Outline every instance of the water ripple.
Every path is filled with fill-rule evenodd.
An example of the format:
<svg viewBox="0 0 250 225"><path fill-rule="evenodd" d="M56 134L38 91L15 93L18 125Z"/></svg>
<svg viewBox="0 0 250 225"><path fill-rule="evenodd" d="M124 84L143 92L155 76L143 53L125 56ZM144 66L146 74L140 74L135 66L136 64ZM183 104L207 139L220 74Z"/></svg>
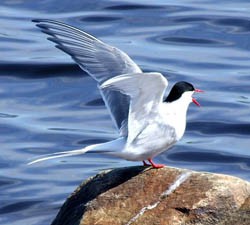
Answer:
<svg viewBox="0 0 250 225"><path fill-rule="evenodd" d="M213 19L208 17L195 16L197 17L192 17L192 15L188 16L181 17L181 16L173 18L172 20L175 22L180 23L191 23L193 24L197 22L207 22Z"/></svg>
<svg viewBox="0 0 250 225"><path fill-rule="evenodd" d="M105 9L110 10L120 10L124 11L125 9L125 11L130 10L137 10L141 9L145 10L149 9L148 10L158 9L162 9L163 7L155 5L151 5L135 4L119 4L121 5L117 5L105 7Z"/></svg>
<svg viewBox="0 0 250 225"><path fill-rule="evenodd" d="M238 33L242 33L249 32L250 30L250 19L238 18L233 18L229 17L231 18L223 18L215 20L212 22L213 24L225 27L232 27L233 29L233 31L231 32Z"/></svg>
<svg viewBox="0 0 250 225"><path fill-rule="evenodd" d="M5 205L1 207L0 208L0 214L6 214L10 213L15 212L26 210L33 207L33 206L39 204L37 203L41 203L41 201L21 201L17 202Z"/></svg>
<svg viewBox="0 0 250 225"><path fill-rule="evenodd" d="M7 114L5 113L0 113L0 118L15 118L19 116L17 115Z"/></svg>
<svg viewBox="0 0 250 225"><path fill-rule="evenodd" d="M89 16L81 17L81 19L79 20L86 22L97 22L101 23L112 22L117 21L122 19L123 18L112 16L99 16L95 15L97 16Z"/></svg>
<svg viewBox="0 0 250 225"><path fill-rule="evenodd" d="M64 63L64 64L49 63L43 64L30 63L30 64L26 63L22 63L22 64L18 63L14 64L15 63L8 64L10 63L5 63L0 64L0 76L7 76L5 75L26 78L31 78L32 76L32 79L40 78L57 77L57 76L62 77L64 73L65 74L71 73L71 76L83 76L86 74L73 62L69 64Z"/></svg>
<svg viewBox="0 0 250 225"><path fill-rule="evenodd" d="M237 156L238 155L233 155L218 153L207 150L207 152L197 152L190 150L187 152L177 152L168 154L168 159L178 161L195 162L199 161L200 162L209 162L222 164L243 163L249 167L250 167L250 158Z"/></svg>
<svg viewBox="0 0 250 225"><path fill-rule="evenodd" d="M210 39L195 38L185 37L157 37L157 40L161 43L169 43L182 44L186 44L191 45L189 44L196 45L224 45L227 43L219 41Z"/></svg>
<svg viewBox="0 0 250 225"><path fill-rule="evenodd" d="M193 122L189 123L189 129L194 131L197 130L198 127L200 132L204 134L213 134L211 135L220 134L230 134L245 135L249 136L250 134L250 123L243 124L245 123L239 124L228 123L212 122L213 121L206 122L202 122L196 121L198 122Z"/></svg>

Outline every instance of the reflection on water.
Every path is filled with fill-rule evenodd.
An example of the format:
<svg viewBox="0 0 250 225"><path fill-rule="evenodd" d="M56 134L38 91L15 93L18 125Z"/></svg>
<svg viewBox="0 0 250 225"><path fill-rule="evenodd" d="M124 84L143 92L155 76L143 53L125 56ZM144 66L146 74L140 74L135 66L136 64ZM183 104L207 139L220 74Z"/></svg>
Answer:
<svg viewBox="0 0 250 225"><path fill-rule="evenodd" d="M82 156L57 159L27 167L27 162L42 154L80 148L86 145L113 140L117 135L94 81L76 66L70 58L54 47L38 29L31 22L31 18L48 18L60 20L83 29L107 42L124 50L139 64L144 71L158 71L166 75L171 85L178 80L186 80L194 83L196 87L205 90L205 94L197 96L202 106L201 108L191 106L188 115L187 130L183 139L168 152L157 157L156 161L172 166L230 174L250 180L249 172L250 164L249 140L250 128L249 116L250 98L249 92L250 82L250 49L249 34L250 30L249 3L243 0L235 3L225 1L215 2L211 0L201 4L187 0L182 3L171 3L159 0L154 2L145 0L137 4L129 0L125 2L113 1L57 1L1 1L0 30L0 49L1 53L0 70L0 139L1 145L0 166L1 170L0 181L1 196L0 215L0 224L32 224L37 225L50 224L67 195L72 192L81 181L103 169L140 164L93 153Z"/></svg>

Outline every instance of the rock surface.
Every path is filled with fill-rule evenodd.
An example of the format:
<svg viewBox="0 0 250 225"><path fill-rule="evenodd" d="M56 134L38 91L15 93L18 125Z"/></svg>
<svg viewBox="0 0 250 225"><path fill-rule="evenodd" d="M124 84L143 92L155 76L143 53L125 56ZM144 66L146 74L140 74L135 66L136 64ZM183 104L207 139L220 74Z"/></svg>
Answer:
<svg viewBox="0 0 250 225"><path fill-rule="evenodd" d="M211 225L250 225L250 183L235 177L217 174L196 172L182 169L170 168L154 169L143 167L129 167L110 170L102 172L82 183L66 201L57 216L51 225L169 225L190 225L188 224Z"/></svg>

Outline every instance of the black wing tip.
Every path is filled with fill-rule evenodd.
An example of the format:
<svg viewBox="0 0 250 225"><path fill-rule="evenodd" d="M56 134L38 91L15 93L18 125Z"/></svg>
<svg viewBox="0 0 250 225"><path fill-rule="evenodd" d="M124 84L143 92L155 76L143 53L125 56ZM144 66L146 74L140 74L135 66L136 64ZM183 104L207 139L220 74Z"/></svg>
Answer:
<svg viewBox="0 0 250 225"><path fill-rule="evenodd" d="M55 20L49 19L32 19L31 22L33 22L37 24L37 25L41 23L52 23L57 24L61 22Z"/></svg>
<svg viewBox="0 0 250 225"><path fill-rule="evenodd" d="M47 26L46 25L41 23L37 23L36 26L42 29L47 29Z"/></svg>
<svg viewBox="0 0 250 225"><path fill-rule="evenodd" d="M30 21L38 24L41 23L49 23L53 24L62 25L62 24L67 25L61 21L52 19L43 19L35 18L37 19L33 19Z"/></svg>
<svg viewBox="0 0 250 225"><path fill-rule="evenodd" d="M51 22L51 20L43 19L42 19L32 19L31 22L35 23L36 26L42 29L46 29L48 27L44 24L47 23Z"/></svg>
<svg viewBox="0 0 250 225"><path fill-rule="evenodd" d="M47 41L48 40L56 44L55 47L58 48L57 45L58 46L62 46L62 45L58 39L53 36L49 36L51 37L47 37ZM59 48L61 51L62 49Z"/></svg>
<svg viewBox="0 0 250 225"><path fill-rule="evenodd" d="M56 45L54 46L58 49L59 49L64 52L68 54L72 57L72 54L68 48L64 48L66 47L61 44L53 41Z"/></svg>
<svg viewBox="0 0 250 225"><path fill-rule="evenodd" d="M53 36L48 36L50 37L46 37L48 38L46 39L50 41L58 44L59 43L57 38L56 38Z"/></svg>
<svg viewBox="0 0 250 225"><path fill-rule="evenodd" d="M58 22L58 21L51 19L40 19L42 18L38 19L40 18L34 18L36 19L32 19L31 22L37 23L46 22Z"/></svg>
<svg viewBox="0 0 250 225"><path fill-rule="evenodd" d="M32 19L31 22L38 23L45 22L47 20L45 19Z"/></svg>
<svg viewBox="0 0 250 225"><path fill-rule="evenodd" d="M38 19L32 19L31 22L38 23L41 21Z"/></svg>

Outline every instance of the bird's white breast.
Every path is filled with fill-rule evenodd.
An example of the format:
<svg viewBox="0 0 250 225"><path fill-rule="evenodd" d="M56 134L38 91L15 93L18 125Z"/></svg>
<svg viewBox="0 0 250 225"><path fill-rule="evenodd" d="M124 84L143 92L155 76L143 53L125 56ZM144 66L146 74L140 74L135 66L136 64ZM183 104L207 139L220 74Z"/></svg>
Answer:
<svg viewBox="0 0 250 225"><path fill-rule="evenodd" d="M185 131L186 125L186 115L187 109L186 109L183 107L180 108L178 104L175 105L170 103L164 103L166 104L162 104L162 108L161 112L165 123L174 128L175 132L176 140L177 141L181 139Z"/></svg>

